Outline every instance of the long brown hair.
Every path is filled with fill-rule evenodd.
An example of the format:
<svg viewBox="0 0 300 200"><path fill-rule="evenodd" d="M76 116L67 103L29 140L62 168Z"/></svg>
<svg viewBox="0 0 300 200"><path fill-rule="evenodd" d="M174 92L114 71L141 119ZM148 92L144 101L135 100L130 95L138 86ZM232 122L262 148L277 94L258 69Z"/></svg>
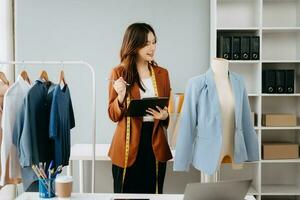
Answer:
<svg viewBox="0 0 300 200"><path fill-rule="evenodd" d="M130 84L130 85L128 89L129 92L131 88L136 81L138 85L144 92L145 90L142 86L140 78L138 73L136 64L137 60L138 51L142 48L147 45L148 37L148 32L152 32L156 41L156 36L154 30L149 24L143 23L132 23L127 29L124 36L122 46L120 51L121 65L125 67L126 71L125 69L123 76L125 78L126 82ZM148 64L156 66L157 65L153 60L152 62Z"/></svg>

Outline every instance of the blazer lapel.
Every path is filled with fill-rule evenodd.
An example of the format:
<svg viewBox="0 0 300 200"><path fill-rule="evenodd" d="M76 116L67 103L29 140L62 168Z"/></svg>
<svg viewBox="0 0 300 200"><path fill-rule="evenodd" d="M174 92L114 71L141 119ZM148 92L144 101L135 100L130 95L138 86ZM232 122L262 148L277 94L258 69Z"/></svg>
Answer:
<svg viewBox="0 0 300 200"><path fill-rule="evenodd" d="M215 83L213 72L211 68L209 68L209 69L206 73L206 83L208 88L209 98L212 105L214 109L212 109L216 112L214 113L217 117L218 115L218 120L222 121L221 120L221 111L220 107L219 98Z"/></svg>
<svg viewBox="0 0 300 200"><path fill-rule="evenodd" d="M163 78L165 77L161 77L160 71L157 67L153 67L154 73L155 73L155 77L157 88L158 96L161 97L165 96L164 92L163 88L164 90L163 86L164 85L163 83Z"/></svg>
<svg viewBox="0 0 300 200"><path fill-rule="evenodd" d="M239 88L240 83L239 82L236 76L229 70L229 77L231 84L232 89L234 97L235 111L235 126L237 126L239 117L240 117L242 96L241 91ZM216 114L219 118L220 117L221 111L220 107L219 100L215 83L212 70L210 67L206 73L206 83L210 92L209 91L209 96L212 103L215 107L215 112L216 110L215 116Z"/></svg>
<svg viewBox="0 0 300 200"><path fill-rule="evenodd" d="M165 77L161 77L160 71L157 67L153 67L153 70L155 75L155 79L157 87L157 92L159 97L165 96L163 88L164 84L163 83L163 78ZM158 126L159 122L159 120L155 119L154 120L154 126L153 131L155 131Z"/></svg>
<svg viewBox="0 0 300 200"><path fill-rule="evenodd" d="M238 122L238 120L240 116L241 110L241 103L243 96L242 98L241 90L239 88L240 84L237 78L233 73L229 72L230 82L231 80L231 85L233 92L235 104L235 125L237 128Z"/></svg>

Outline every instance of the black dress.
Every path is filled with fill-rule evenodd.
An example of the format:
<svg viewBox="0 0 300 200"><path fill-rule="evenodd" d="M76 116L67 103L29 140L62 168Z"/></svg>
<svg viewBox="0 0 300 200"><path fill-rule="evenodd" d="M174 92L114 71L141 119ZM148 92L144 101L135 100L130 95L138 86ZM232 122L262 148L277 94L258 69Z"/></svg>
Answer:
<svg viewBox="0 0 300 200"><path fill-rule="evenodd" d="M130 167L126 169L126 175L122 192L122 186L123 168L119 167L115 165L112 165L112 171L114 182L114 192L117 193L156 193L156 161L152 146L152 138L153 128L154 122L143 122L141 132L139 147L137 157L134 164ZM158 162L158 193L161 194L163 193L163 186L166 170L166 162Z"/></svg>

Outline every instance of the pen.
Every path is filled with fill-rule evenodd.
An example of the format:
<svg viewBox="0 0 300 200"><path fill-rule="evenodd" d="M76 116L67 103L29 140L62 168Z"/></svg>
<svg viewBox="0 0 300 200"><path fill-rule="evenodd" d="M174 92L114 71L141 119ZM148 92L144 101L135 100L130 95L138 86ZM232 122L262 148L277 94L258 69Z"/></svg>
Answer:
<svg viewBox="0 0 300 200"><path fill-rule="evenodd" d="M58 166L54 173L54 177L55 176L62 170L62 165L61 165L59 166Z"/></svg>
<svg viewBox="0 0 300 200"><path fill-rule="evenodd" d="M51 160L51 161L48 168L48 176L50 179L50 171L52 167L53 163L53 160Z"/></svg>
<svg viewBox="0 0 300 200"><path fill-rule="evenodd" d="M111 81L113 84L115 81L115 80L107 78L106 79L107 81ZM131 84L128 84L125 80L124 83L128 86Z"/></svg>
<svg viewBox="0 0 300 200"><path fill-rule="evenodd" d="M43 169L44 171L43 163L41 162L39 162L39 166L38 164L40 170L42 170Z"/></svg>
<svg viewBox="0 0 300 200"><path fill-rule="evenodd" d="M39 164L39 170L46 176L47 176L45 172L44 165L41 161Z"/></svg>
<svg viewBox="0 0 300 200"><path fill-rule="evenodd" d="M48 171L48 177L50 180L52 176L51 176L54 172L54 168L52 168L52 169Z"/></svg>
<svg viewBox="0 0 300 200"><path fill-rule="evenodd" d="M32 168L35 173L40 180L41 178L40 173L37 171L34 165L32 165Z"/></svg>
<svg viewBox="0 0 300 200"><path fill-rule="evenodd" d="M33 166L40 176L41 177L47 179L47 177L45 173L44 174L43 170L39 169L40 168L34 165Z"/></svg>

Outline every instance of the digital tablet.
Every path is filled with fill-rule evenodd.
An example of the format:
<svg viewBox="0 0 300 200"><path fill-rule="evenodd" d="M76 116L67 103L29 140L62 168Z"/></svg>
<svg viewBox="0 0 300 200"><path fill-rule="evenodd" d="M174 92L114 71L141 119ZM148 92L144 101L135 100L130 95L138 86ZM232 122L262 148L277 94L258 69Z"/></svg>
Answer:
<svg viewBox="0 0 300 200"><path fill-rule="evenodd" d="M156 106L158 106L162 109L167 106L168 106L169 98L167 97L150 97L152 98L133 99L131 100L128 108L125 114L127 116L136 117L140 117L148 115L149 114L145 111L149 108L151 108L157 110Z"/></svg>

